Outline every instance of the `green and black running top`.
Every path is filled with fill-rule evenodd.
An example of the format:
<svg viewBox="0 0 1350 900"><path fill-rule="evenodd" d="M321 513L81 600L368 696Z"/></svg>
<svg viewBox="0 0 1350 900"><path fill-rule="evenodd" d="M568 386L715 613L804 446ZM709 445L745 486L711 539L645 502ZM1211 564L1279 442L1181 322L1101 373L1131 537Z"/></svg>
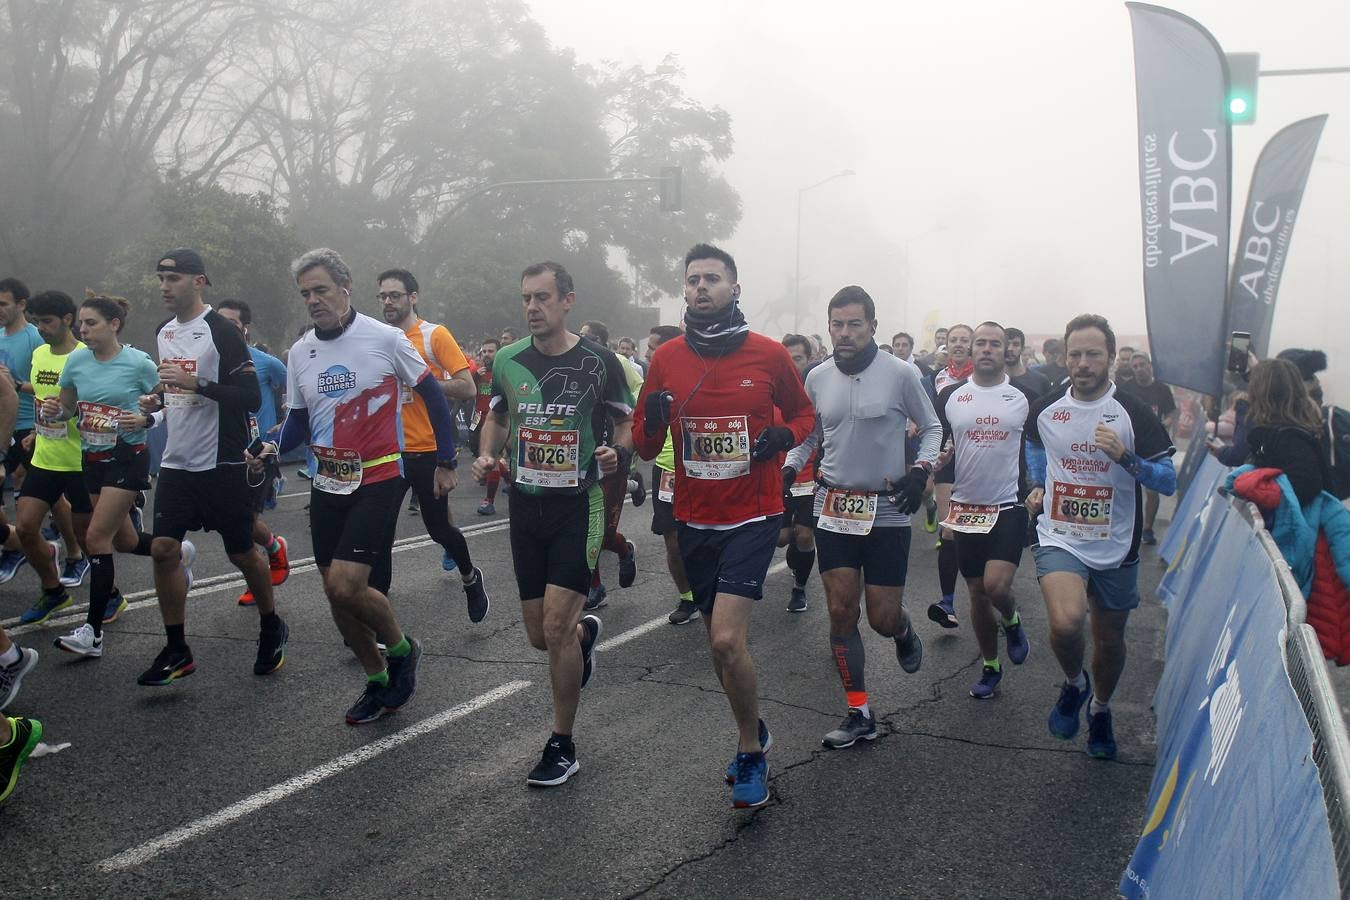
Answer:
<svg viewBox="0 0 1350 900"><path fill-rule="evenodd" d="M508 445L513 490L537 496L583 493L600 478L594 452L612 432L610 419L630 416L635 400L628 388L624 370L613 352L583 338L573 348L557 356L543 355L528 338L499 349L493 364L490 409L507 416Z"/></svg>

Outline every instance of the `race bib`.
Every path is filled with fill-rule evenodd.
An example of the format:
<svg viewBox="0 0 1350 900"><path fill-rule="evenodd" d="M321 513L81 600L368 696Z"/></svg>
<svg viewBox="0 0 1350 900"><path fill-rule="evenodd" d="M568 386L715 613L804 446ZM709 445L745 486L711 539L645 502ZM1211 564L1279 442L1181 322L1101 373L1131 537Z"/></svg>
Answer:
<svg viewBox="0 0 1350 900"><path fill-rule="evenodd" d="M403 405L412 404L414 395L413 389L405 383L400 382L400 404Z"/></svg>
<svg viewBox="0 0 1350 900"><path fill-rule="evenodd" d="M76 404L79 411L78 431L85 446L92 449L113 447L116 443L118 432L118 419L124 411L114 406L87 401L80 401Z"/></svg>
<svg viewBox="0 0 1350 900"><path fill-rule="evenodd" d="M657 489L657 498L663 502L668 503L673 502L675 473L671 471L662 470Z"/></svg>
<svg viewBox="0 0 1350 900"><path fill-rule="evenodd" d="M995 527L1001 507L994 505L984 505L964 504L952 501L947 518L941 523L943 527L952 531L973 534L987 534Z"/></svg>
<svg viewBox="0 0 1350 900"><path fill-rule="evenodd" d="M39 414L35 418L35 429L38 435L51 440L65 440L69 436L67 421L53 422L45 419Z"/></svg>
<svg viewBox="0 0 1350 900"><path fill-rule="evenodd" d="M822 509L817 525L824 530L842 534L861 535L869 534L873 526L876 513L877 497L875 493L829 488L826 492Z"/></svg>
<svg viewBox="0 0 1350 900"><path fill-rule="evenodd" d="M199 394L176 387L165 385L164 404L166 408L191 408L203 406L204 400ZM165 364L175 365L182 368L189 376L195 379L197 375L197 359L168 358L161 361Z"/></svg>
<svg viewBox="0 0 1350 900"><path fill-rule="evenodd" d="M565 431L549 431L520 427L518 435L516 481L522 484L550 488L562 488L575 487L579 484L579 432L575 430Z"/></svg>
<svg viewBox="0 0 1350 900"><path fill-rule="evenodd" d="M259 439L261 435L259 425L256 417L253 413L249 413L249 424L250 444Z"/></svg>
<svg viewBox="0 0 1350 900"><path fill-rule="evenodd" d="M789 493L791 497L802 497L815 495L816 485L814 481L808 481L806 482L794 483L790 486Z"/></svg>
<svg viewBox="0 0 1350 900"><path fill-rule="evenodd" d="M470 423L470 431L476 431L483 420L483 413L481 409L475 407Z"/></svg>
<svg viewBox="0 0 1350 900"><path fill-rule="evenodd" d="M1049 514L1051 522L1050 530L1054 534L1087 541L1109 539L1113 492L1113 488L1108 486L1078 485L1055 481L1053 487Z"/></svg>
<svg viewBox="0 0 1350 900"><path fill-rule="evenodd" d="M314 487L327 493L339 495L348 495L358 489L362 480L362 461L358 452L353 450L310 445L316 461L316 471L312 481Z"/></svg>
<svg viewBox="0 0 1350 900"><path fill-rule="evenodd" d="M750 470L750 445L747 421L743 416L729 417L681 418L681 427L683 431L682 450L685 474L693 478L711 480L724 480L747 475Z"/></svg>

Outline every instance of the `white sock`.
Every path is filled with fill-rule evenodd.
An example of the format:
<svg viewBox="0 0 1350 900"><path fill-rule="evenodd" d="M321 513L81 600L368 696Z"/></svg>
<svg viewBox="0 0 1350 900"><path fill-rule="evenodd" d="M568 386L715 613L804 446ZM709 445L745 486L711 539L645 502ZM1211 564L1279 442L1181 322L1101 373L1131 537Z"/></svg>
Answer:
<svg viewBox="0 0 1350 900"><path fill-rule="evenodd" d="M1100 702L1094 697L1090 700L1089 709L1089 715L1095 715L1106 712L1109 712L1109 704Z"/></svg>
<svg viewBox="0 0 1350 900"><path fill-rule="evenodd" d="M864 716L869 718L871 717L870 708L870 704L864 703L861 707L856 707Z"/></svg>
<svg viewBox="0 0 1350 900"><path fill-rule="evenodd" d="M1087 686L1087 680L1086 673L1080 671L1079 675L1074 679L1066 679L1065 683L1070 685L1079 690L1084 690Z"/></svg>
<svg viewBox="0 0 1350 900"><path fill-rule="evenodd" d="M0 655L0 666L9 667L19 662L22 657L20 649L17 644L11 644L10 650Z"/></svg>

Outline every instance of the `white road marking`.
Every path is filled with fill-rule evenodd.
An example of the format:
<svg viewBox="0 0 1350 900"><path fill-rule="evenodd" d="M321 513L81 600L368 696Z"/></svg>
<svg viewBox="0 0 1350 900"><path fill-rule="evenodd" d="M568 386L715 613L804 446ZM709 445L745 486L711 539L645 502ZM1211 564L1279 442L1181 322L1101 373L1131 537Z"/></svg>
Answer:
<svg viewBox="0 0 1350 900"><path fill-rule="evenodd" d="M254 794L225 808L135 847L98 862L93 868L104 873L110 873L135 867L200 836L245 817L263 808L316 785L327 779L521 691L530 686L531 682L518 680L510 682L432 716L396 733L372 742L297 776Z"/></svg>

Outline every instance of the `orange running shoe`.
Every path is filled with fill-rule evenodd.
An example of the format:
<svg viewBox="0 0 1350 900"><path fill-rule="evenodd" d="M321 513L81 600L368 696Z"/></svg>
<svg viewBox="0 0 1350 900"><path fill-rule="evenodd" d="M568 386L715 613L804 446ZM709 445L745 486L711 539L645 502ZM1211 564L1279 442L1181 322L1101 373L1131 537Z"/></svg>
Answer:
<svg viewBox="0 0 1350 900"><path fill-rule="evenodd" d="M238 597L238 606L252 606L256 605L256 599L251 590L247 590Z"/></svg>
<svg viewBox="0 0 1350 900"><path fill-rule="evenodd" d="M271 581L274 586L280 585L286 581L290 573L287 543L284 537L274 536L278 548L275 554L269 553L269 564L271 575Z"/></svg>

